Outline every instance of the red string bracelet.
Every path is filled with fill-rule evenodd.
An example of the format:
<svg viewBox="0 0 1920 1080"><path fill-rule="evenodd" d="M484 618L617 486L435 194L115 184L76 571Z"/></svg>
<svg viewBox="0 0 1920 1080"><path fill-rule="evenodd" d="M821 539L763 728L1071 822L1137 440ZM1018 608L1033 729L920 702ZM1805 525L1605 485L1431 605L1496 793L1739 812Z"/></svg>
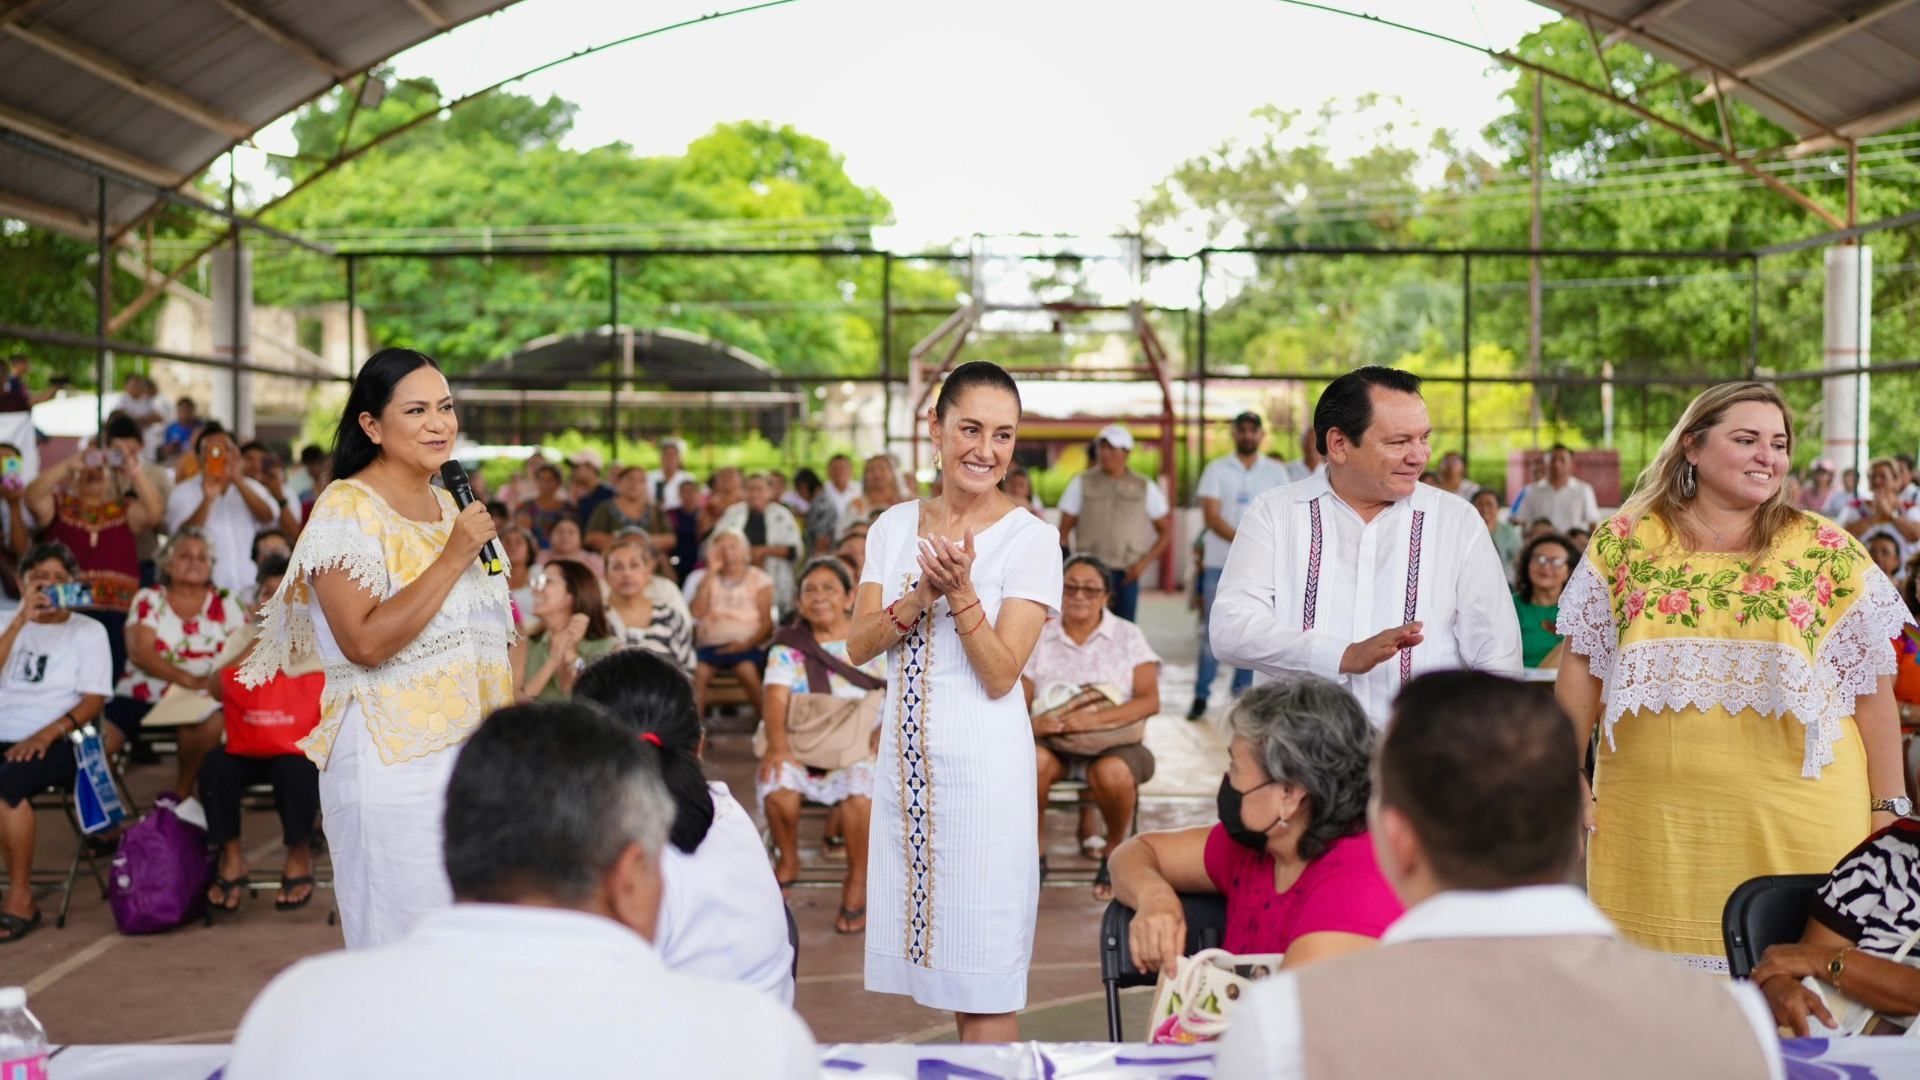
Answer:
<svg viewBox="0 0 1920 1080"><path fill-rule="evenodd" d="M959 630L957 620L955 624L957 635L963 637L968 636L978 631L988 620L984 612L971 630Z"/></svg>
<svg viewBox="0 0 1920 1080"><path fill-rule="evenodd" d="M900 601L897 599L883 610L901 636L905 636L909 634L912 628L909 624L905 624L900 621L895 613L895 608Z"/></svg>
<svg viewBox="0 0 1920 1080"><path fill-rule="evenodd" d="M957 626L958 617L968 611L980 606L981 601L977 596L973 603L958 610L949 610L949 617L955 620Z"/></svg>

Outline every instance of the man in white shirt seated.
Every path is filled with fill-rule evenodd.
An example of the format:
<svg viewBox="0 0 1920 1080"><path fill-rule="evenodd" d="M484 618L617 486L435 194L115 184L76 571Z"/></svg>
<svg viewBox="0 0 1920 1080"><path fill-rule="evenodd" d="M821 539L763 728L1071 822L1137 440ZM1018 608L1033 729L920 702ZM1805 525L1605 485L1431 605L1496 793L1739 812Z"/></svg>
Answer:
<svg viewBox="0 0 1920 1080"><path fill-rule="evenodd" d="M1555 531L1564 534L1573 529L1591 530L1600 519L1595 493L1590 485L1573 475L1574 459L1572 451L1564 445L1554 445L1547 456L1545 477L1526 486L1513 516L1516 521L1529 522L1543 518L1552 521Z"/></svg>
<svg viewBox="0 0 1920 1080"><path fill-rule="evenodd" d="M1245 996L1218 1048L1214 1076L1222 1080L1415 1076L1577 1080L1754 1080L1785 1075L1771 1014L1754 987L1676 966L1671 959L1620 941L1613 926L1569 880L1581 853L1582 785L1571 723L1543 689L1479 672L1444 672L1416 679L1400 696L1377 756L1369 829L1380 869L1407 909L1374 949L1264 980Z"/></svg>
<svg viewBox="0 0 1920 1080"><path fill-rule="evenodd" d="M389 946L304 960L274 980L250 1008L237 1033L229 1080L316 1080L439 1077L512 1080L529 1077L817 1078L819 1058L808 1029L792 1012L750 987L671 972L651 945L662 898L660 858L675 813L652 748L594 705L513 706L491 714L460 752L446 795L445 864L457 904L423 919L408 937Z"/></svg>

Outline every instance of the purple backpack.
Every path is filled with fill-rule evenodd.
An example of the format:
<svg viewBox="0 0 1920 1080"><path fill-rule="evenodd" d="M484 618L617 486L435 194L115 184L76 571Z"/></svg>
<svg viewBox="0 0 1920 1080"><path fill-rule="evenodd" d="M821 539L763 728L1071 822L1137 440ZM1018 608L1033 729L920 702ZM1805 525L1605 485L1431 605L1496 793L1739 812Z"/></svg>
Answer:
<svg viewBox="0 0 1920 1080"><path fill-rule="evenodd" d="M178 800L171 793L158 797L152 811L124 831L112 862L108 896L118 930L128 935L165 932L203 914L206 903L205 891L211 867L205 831L179 818L175 811Z"/></svg>

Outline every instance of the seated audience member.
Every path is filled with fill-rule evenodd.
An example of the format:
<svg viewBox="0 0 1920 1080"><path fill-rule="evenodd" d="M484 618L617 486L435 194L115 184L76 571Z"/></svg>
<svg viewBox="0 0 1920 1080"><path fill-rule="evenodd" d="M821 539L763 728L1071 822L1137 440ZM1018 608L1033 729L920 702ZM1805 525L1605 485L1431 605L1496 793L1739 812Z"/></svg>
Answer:
<svg viewBox="0 0 1920 1080"><path fill-rule="evenodd" d="M1900 544L1894 536L1886 532L1872 534L1864 543L1872 562L1897 586L1902 582L1903 572Z"/></svg>
<svg viewBox="0 0 1920 1080"><path fill-rule="evenodd" d="M1135 910L1130 937L1133 959L1143 971L1165 970L1181 957L1186 935L1179 893L1221 893L1226 897L1228 919L1222 947L1237 954L1284 954L1288 970L1369 948L1403 911L1380 872L1367 832L1366 808L1371 789L1368 764L1377 736L1356 699L1345 689L1319 676L1294 673L1254 687L1234 702L1228 714L1230 764L1218 793L1219 824L1144 834L1126 840L1110 858L1116 898Z"/></svg>
<svg viewBox="0 0 1920 1080"><path fill-rule="evenodd" d="M1159 660L1138 626L1109 612L1108 568L1095 557L1081 555L1066 560L1060 618L1046 621L1020 680L1030 709L1035 740L1042 860L1044 866L1046 808L1051 786L1064 779L1085 782L1106 826L1105 842L1087 850L1092 833L1082 831L1081 847L1101 862L1093 884L1096 900L1111 899L1112 888L1107 855L1129 836L1141 786L1153 777L1156 760L1143 742L1143 725L1131 740L1094 750L1087 747L1114 738L1100 734L1140 726L1159 710Z"/></svg>
<svg viewBox="0 0 1920 1080"><path fill-rule="evenodd" d="M256 439L240 447L242 474L260 485L272 497L278 508L274 523L276 528L285 535L298 535L303 520L300 516L300 501L287 488L284 467L276 454Z"/></svg>
<svg viewBox="0 0 1920 1080"><path fill-rule="evenodd" d="M728 466L716 470L712 475L708 492L700 508L700 527L703 535L719 529L719 520L732 508L743 501L745 497L744 475L739 468Z"/></svg>
<svg viewBox="0 0 1920 1080"><path fill-rule="evenodd" d="M684 583L700 562L702 541L705 534L702 524L706 496L696 479L689 478L679 482L679 505L668 508L665 513L672 542L673 578Z"/></svg>
<svg viewBox="0 0 1920 1080"><path fill-rule="evenodd" d="M834 555L851 567L857 583L864 567L867 535L870 527L870 523L863 521L851 523L843 530L834 548Z"/></svg>
<svg viewBox="0 0 1920 1080"><path fill-rule="evenodd" d="M867 843L873 785L873 756L878 746L881 701L886 682L886 657L884 652L858 668L848 661L846 638L850 628L856 578L837 558L825 557L813 560L802 570L799 607L797 621L776 633L765 677L763 720L765 749L760 758L756 787L777 851L776 878L781 888L789 887L799 875L798 828L803 800L836 808L847 845L848 867L834 929L842 935L865 930ZM849 700L861 705L840 722L862 726L858 746L867 750L861 760L835 765L806 763L794 754L788 726L803 714L815 718Z"/></svg>
<svg viewBox="0 0 1920 1080"><path fill-rule="evenodd" d="M1473 493L1472 502L1487 526L1504 573L1512 568L1522 542L1519 530L1512 522L1501 520L1500 513L1504 506L1502 494L1489 488L1480 488Z"/></svg>
<svg viewBox="0 0 1920 1080"><path fill-rule="evenodd" d="M629 531L619 533L605 553L608 592L607 617L613 635L624 648L640 648L662 656L690 679L695 665L690 618L677 590L666 590L671 599L661 598L653 588L656 562L660 558L649 537L643 532Z"/></svg>
<svg viewBox="0 0 1920 1080"><path fill-rule="evenodd" d="M126 628L127 663L107 712L117 732L108 737L108 749L117 749L120 731L129 737L139 732L145 716L173 686L205 695L206 719L174 730L178 745L177 792L184 797L196 791L199 769L206 755L221 743L222 723L216 704L222 689L215 663L228 638L247 623L248 611L226 590L213 583L216 555L206 535L195 527L182 527L174 532L158 557L158 584L135 595Z"/></svg>
<svg viewBox="0 0 1920 1080"><path fill-rule="evenodd" d="M820 501L825 494L825 486L818 473L811 468L803 467L795 472L792 491L782 499L801 524L806 554L810 556L828 554L833 540L837 516L829 499L823 508Z"/></svg>
<svg viewBox="0 0 1920 1080"><path fill-rule="evenodd" d="M803 518L809 508L810 493L789 489L786 476L778 468L766 472L766 476L771 487L773 500L787 507L795 516L797 520ZM811 470L801 470L812 476L813 485L818 486L818 476L811 474Z"/></svg>
<svg viewBox="0 0 1920 1080"><path fill-rule="evenodd" d="M1892 641L1896 659L1896 671L1893 688L1903 725L1920 725L1920 626L1908 625ZM1910 614L1920 621L1920 554L1908 563L1900 591Z"/></svg>
<svg viewBox="0 0 1920 1080"><path fill-rule="evenodd" d="M453 767L445 802L445 863L456 904L426 917L404 940L383 947L304 959L268 985L241 1022L226 1075L230 1080L409 1080L432 1076L481 1080L642 1075L708 1080L751 1077L815 1080L820 1062L805 1025L789 1010L746 987L672 970L652 943L675 869L663 852L676 809L661 781L658 755L626 726L587 704L508 707L491 714L463 748ZM314 1038L317 1015L341 1038Z"/></svg>
<svg viewBox="0 0 1920 1080"><path fill-rule="evenodd" d="M861 493L850 501L842 511L840 523L842 529L854 521L871 521L891 506L913 496L903 486L892 459L883 453L868 458L863 467Z"/></svg>
<svg viewBox="0 0 1920 1080"><path fill-rule="evenodd" d="M1920 821L1905 817L1872 835L1839 861L1813 900L1803 937L1797 943L1772 946L1750 976L1765 995L1776 1023L1798 1036L1824 1035L1854 1019L1838 1007L1838 1001L1808 987L1803 980L1812 979L1878 1015L1908 1027L1920 1011L1920 969L1893 957L1920 929ZM1874 1035L1886 1020L1870 1023L1864 1033Z"/></svg>
<svg viewBox="0 0 1920 1080"><path fill-rule="evenodd" d="M208 890L208 904L216 910L236 911L247 889L248 870L240 840L242 796L251 784L271 784L286 854L275 904L277 911L297 910L311 901L315 885L310 842L320 810L318 769L295 744L318 724L325 676L318 666L293 676L281 671L257 688L248 688L238 680L237 670L252 644L216 673L221 685L220 697L227 743L208 752L200 771L200 799L206 814L208 842L218 853L214 879ZM277 591L289 563L284 556L270 555L260 560L259 591L270 598Z"/></svg>
<svg viewBox="0 0 1920 1080"><path fill-rule="evenodd" d="M1557 667L1562 639L1557 630L1559 602L1578 557L1571 542L1555 533L1530 539L1522 548L1514 568L1514 603L1523 643L1523 660L1526 668Z"/></svg>
<svg viewBox="0 0 1920 1080"><path fill-rule="evenodd" d="M539 559L538 547L529 532L516 525L500 531L498 537L500 549L508 564L507 573L509 592L517 627L523 636L530 636L538 630L538 624L532 613L535 601L532 583Z"/></svg>
<svg viewBox="0 0 1920 1080"><path fill-rule="evenodd" d="M614 497L615 488L603 480L604 460L596 450L584 449L571 454L565 461L569 471L569 485L568 496L575 509L575 520L584 530L601 504Z"/></svg>
<svg viewBox="0 0 1920 1080"><path fill-rule="evenodd" d="M549 534L556 522L572 518L573 508L561 490L563 479L560 470L551 463L543 463L534 468L535 488L533 495L519 504L516 512L518 525L529 530L538 545L544 549L550 542Z"/></svg>
<svg viewBox="0 0 1920 1080"><path fill-rule="evenodd" d="M170 534L188 525L203 531L213 548L224 555L215 571L215 584L236 596L255 582L256 568L248 558L255 533L274 524L280 506L262 485L242 475L242 464L232 437L217 425L209 423L198 434L194 450L200 473L177 483L166 503L167 530Z"/></svg>
<svg viewBox="0 0 1920 1080"><path fill-rule="evenodd" d="M784 904L767 862L764 844L751 815L733 797L724 783L708 781L700 764L705 742L688 681L669 661L639 650L624 650L594 664L580 677L579 698L605 707L632 737L655 747L660 774L673 803L669 845L661 852L660 865L666 884L653 941L663 962L674 971L748 984L790 1005L794 996L793 951L787 933Z"/></svg>
<svg viewBox="0 0 1920 1080"><path fill-rule="evenodd" d="M1025 508L1044 519L1044 505L1034 491L1030 474L1023 467L1015 466L1007 472L1000 485L1001 490L1017 505Z"/></svg>
<svg viewBox="0 0 1920 1080"><path fill-rule="evenodd" d="M534 614L542 629L514 644L513 653L518 698L523 701L559 702L567 699L583 666L621 647L606 618L603 594L599 579L578 562L562 559L546 566L534 577Z"/></svg>
<svg viewBox="0 0 1920 1080"><path fill-rule="evenodd" d="M1573 548L1577 558L1585 553L1589 544L1591 536L1590 530L1584 528L1576 527L1567 531L1566 536Z"/></svg>
<svg viewBox="0 0 1920 1080"><path fill-rule="evenodd" d="M82 567L78 580L87 586L92 598L81 610L107 628L115 672L125 665L124 639L127 616L133 596L141 586L139 539L159 525L166 505L150 477L139 465L140 440L130 421L117 417L108 426L106 446L87 446L58 464L45 469L26 486L22 504L33 521L40 525L42 539L63 543Z"/></svg>
<svg viewBox="0 0 1920 1080"><path fill-rule="evenodd" d="M1218 1048L1214 1075L1222 1080L1310 1077L1456 1077L1576 1080L1752 1080L1783 1075L1771 1018L1754 988L1686 969L1628 943L1568 878L1578 864L1583 810L1579 765L1571 724L1544 689L1476 672L1442 672L1415 679L1399 696L1379 754L1370 832L1380 866L1408 911L1383 936L1379 948L1300 972L1287 970L1252 987Z"/></svg>
<svg viewBox="0 0 1920 1080"><path fill-rule="evenodd" d="M539 563L545 567L557 561L568 560L584 566L597 578L604 575L604 560L600 554L586 549L581 528L577 522L570 518L564 518L555 522L548 534L548 546L539 557Z"/></svg>
<svg viewBox="0 0 1920 1080"><path fill-rule="evenodd" d="M1556 530L1550 518L1536 518L1529 525L1526 532L1526 538L1531 539L1546 535L1554 534Z"/></svg>
<svg viewBox="0 0 1920 1080"><path fill-rule="evenodd" d="M299 455L299 464L306 478L305 489L300 496L301 522L310 520L313 507L329 482L332 463L330 452L317 445L308 445L302 449Z"/></svg>
<svg viewBox="0 0 1920 1080"><path fill-rule="evenodd" d="M0 912L0 945L18 941L39 925L43 915L35 903L31 881L36 832L30 797L51 787L71 788L76 774L76 759L70 733L99 719L112 688L106 629L93 619L53 606L44 589L77 581L80 566L63 544L51 543L32 546L22 560L24 597L0 634L0 855L4 855L8 884Z"/></svg>
<svg viewBox="0 0 1920 1080"><path fill-rule="evenodd" d="M748 561L749 546L744 536L736 531L717 531L708 547L709 564L694 589L689 609L695 621L696 667L694 686L696 697L704 706L708 686L717 671L728 671L741 681L756 712L762 711L760 667L765 663L764 645L773 631L774 584L765 572Z"/></svg>
<svg viewBox="0 0 1920 1080"><path fill-rule="evenodd" d="M648 480L646 470L633 466L620 473L612 497L599 503L586 523L586 546L596 552L607 553L618 534L629 531L654 532L654 515L651 510Z"/></svg>
<svg viewBox="0 0 1920 1080"><path fill-rule="evenodd" d="M721 531L739 531L747 538L750 562L764 571L774 584L775 608L784 614L792 609L795 583L792 560L801 552L802 538L798 521L787 507L773 500L771 484L764 475L756 474L745 481L743 500L729 508L720 518L717 527Z"/></svg>
<svg viewBox="0 0 1920 1080"><path fill-rule="evenodd" d="M270 576L277 578L282 574L266 575L261 570L268 558L277 558L284 564L290 561L292 546L285 533L277 529L268 529L257 534L252 545L250 557L256 569L256 583L249 585L236 596L244 611L250 616L270 594L261 594L258 582Z"/></svg>

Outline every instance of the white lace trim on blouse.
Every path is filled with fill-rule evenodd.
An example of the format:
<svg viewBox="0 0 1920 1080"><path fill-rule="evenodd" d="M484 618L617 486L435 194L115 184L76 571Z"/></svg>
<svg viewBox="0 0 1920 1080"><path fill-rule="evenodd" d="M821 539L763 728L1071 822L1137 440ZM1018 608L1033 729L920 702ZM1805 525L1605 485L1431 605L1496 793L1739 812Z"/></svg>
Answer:
<svg viewBox="0 0 1920 1080"><path fill-rule="evenodd" d="M1790 643L1691 637L1641 640L1620 648L1608 588L1590 563L1583 563L1563 594L1558 625L1570 649L1588 658L1591 672L1604 684L1603 735L1613 749L1615 724L1629 712L1721 708L1734 715L1748 708L1771 718L1791 712L1807 729L1802 777L1817 778L1834 759L1833 749L1856 710L1856 698L1875 692L1880 677L1895 675L1898 663L1888 642L1911 620L1903 601L1885 576L1872 568L1863 577L1863 593L1827 634L1814 661Z"/></svg>

